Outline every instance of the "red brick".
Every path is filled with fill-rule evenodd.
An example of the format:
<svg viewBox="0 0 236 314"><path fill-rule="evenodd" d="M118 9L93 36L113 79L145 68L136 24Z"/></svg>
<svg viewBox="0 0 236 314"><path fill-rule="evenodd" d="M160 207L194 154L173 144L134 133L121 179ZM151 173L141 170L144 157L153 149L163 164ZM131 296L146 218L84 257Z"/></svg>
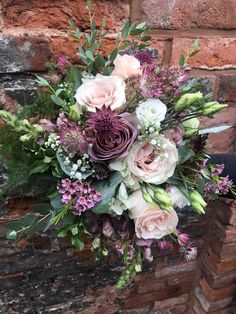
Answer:
<svg viewBox="0 0 236 314"><path fill-rule="evenodd" d="M85 8L86 0L79 0L81 1L73 0L68 1L60 0L55 1L47 0L34 0L30 1L26 0L18 1L6 0L2 2L3 23L5 27L18 27L40 29L44 28L67 29L69 28L68 18L73 18L76 24L83 29L88 27L87 13ZM129 0L97 0L94 4L92 8L93 13L96 12L96 20L99 25L105 15L107 19L107 29L116 29L123 25L124 20L128 18L130 13Z"/></svg>
<svg viewBox="0 0 236 314"><path fill-rule="evenodd" d="M165 284L164 280L154 279L146 281L143 280L139 286L138 288L138 292L141 294L150 293L148 292L156 291L162 289L164 289L166 285ZM154 277L153 275L152 277Z"/></svg>
<svg viewBox="0 0 236 314"><path fill-rule="evenodd" d="M208 264L203 262L201 267L203 276L205 277L207 281L211 286L212 288L216 289L228 286L235 283L236 281L236 270L231 272L227 272L222 274L218 274L214 272L215 271L211 269Z"/></svg>
<svg viewBox="0 0 236 314"><path fill-rule="evenodd" d="M182 285L186 285L191 286L194 280L196 273L194 272L188 272L185 274L180 274L179 276L175 276L167 277L167 284L170 286Z"/></svg>
<svg viewBox="0 0 236 314"><path fill-rule="evenodd" d="M218 301L226 298L232 296L234 296L236 292L236 283L227 287L222 288L218 289L213 289L208 283L205 278L202 278L200 281L200 286L207 299L213 301Z"/></svg>
<svg viewBox="0 0 236 314"><path fill-rule="evenodd" d="M236 242L236 226L227 225L227 226L222 224L216 219L214 224L213 231L224 243L231 242Z"/></svg>
<svg viewBox="0 0 236 314"><path fill-rule="evenodd" d="M221 102L232 102L236 101L236 73L234 74L228 75L224 75L220 76L219 87L217 97Z"/></svg>
<svg viewBox="0 0 236 314"><path fill-rule="evenodd" d="M231 52L236 50L236 38L224 38L210 37L208 38L199 38L199 44L200 52L192 58L188 59L188 63L192 68L209 69L223 69L236 68L236 55ZM174 38L173 45L171 63L175 65L179 65L179 60L181 53L187 54L187 52L191 51L193 46L193 39L185 38Z"/></svg>
<svg viewBox="0 0 236 314"><path fill-rule="evenodd" d="M236 202L235 200L227 199L222 198L217 201L217 216L220 221L224 224L236 225Z"/></svg>
<svg viewBox="0 0 236 314"><path fill-rule="evenodd" d="M15 111L19 106L19 105L16 100L9 96L4 90L0 89L0 108L4 110L11 111Z"/></svg>
<svg viewBox="0 0 236 314"><path fill-rule="evenodd" d="M200 287L196 287L194 291L194 293L199 302L204 310L207 312L211 312L217 310L223 309L228 306L231 302L233 298L232 296L216 301L209 301L204 294L201 288Z"/></svg>
<svg viewBox="0 0 236 314"><path fill-rule="evenodd" d="M165 300L159 301L155 301L154 308L154 310L158 310L168 308L174 307L180 304L185 304L187 302L188 298L188 294L183 294L181 295L173 298L169 298Z"/></svg>
<svg viewBox="0 0 236 314"><path fill-rule="evenodd" d="M200 28L231 29L236 28L236 4L235 0L210 0L206 1L202 0L190 0L185 2L181 0L165 0L167 1L159 0L143 0L143 10L142 19L148 21L152 27L163 29L181 29Z"/></svg>
<svg viewBox="0 0 236 314"><path fill-rule="evenodd" d="M235 256L232 258L222 260L222 258L218 255L213 252L209 247L208 251L208 255L205 257L206 261L211 268L218 274L223 274L228 272L235 271L236 267L236 258Z"/></svg>
<svg viewBox="0 0 236 314"><path fill-rule="evenodd" d="M155 273L155 277L157 278L161 278L175 275L186 274L187 272L191 272L195 270L196 268L196 261L190 262L185 263L187 262L182 261L182 263L177 265L163 266L165 265L157 265Z"/></svg>
<svg viewBox="0 0 236 314"><path fill-rule="evenodd" d="M235 243L226 243L220 242L220 239L215 237L216 236L212 236L212 239L210 243L210 246L215 253L220 256L223 260L232 258L236 256L236 247Z"/></svg>
<svg viewBox="0 0 236 314"><path fill-rule="evenodd" d="M19 35L15 34L10 36L2 36L0 39L0 48L1 52L0 59L0 73L9 73L33 71L41 71L45 70L45 63L50 59L50 53L47 39L33 36L23 35Z"/></svg>

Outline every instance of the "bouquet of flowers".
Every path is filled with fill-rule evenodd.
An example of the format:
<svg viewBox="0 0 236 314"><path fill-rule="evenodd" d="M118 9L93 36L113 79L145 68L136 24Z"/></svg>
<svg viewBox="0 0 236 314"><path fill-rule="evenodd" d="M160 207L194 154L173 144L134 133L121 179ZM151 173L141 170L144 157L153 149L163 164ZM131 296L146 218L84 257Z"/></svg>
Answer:
<svg viewBox="0 0 236 314"><path fill-rule="evenodd" d="M0 111L1 124L0 133L2 164L6 167L8 174L2 194L8 194L21 186L24 195L36 194L41 203L32 205L31 212L19 221L9 224L8 239L15 240L46 229L53 225L57 237L70 236L72 245L82 250L88 246L99 256L108 256L110 252L118 254L123 260L125 267L118 282L118 287L122 288L142 270L142 260L153 261L153 250L166 250L177 244L180 252L188 261L195 258L197 253L188 236L177 229L178 217L175 209L188 205L197 214L204 214L207 202L220 194L226 194L230 189L234 194L234 188L230 179L221 175L224 165L210 165L205 147L207 133L223 130L226 126L215 129L199 129L199 117L213 118L214 114L227 106L211 100L212 94L203 95L199 90L199 85L197 79L190 79L188 75L187 59L194 56L198 51L198 40L194 42L193 50L186 56L180 56L180 66L168 66L158 63L149 47L152 38L146 34L148 28L145 22L136 25L126 22L114 45L114 50L106 57L101 52L103 43L109 35L105 30L105 19L99 30L91 11L91 1L87 5L90 30L81 32L70 19L73 37L84 44L78 50L78 64L74 65L63 55L54 63L49 64L60 80L53 84L42 77L37 77L37 82L42 88L42 92L33 105L24 107L20 112L12 113Z"/></svg>

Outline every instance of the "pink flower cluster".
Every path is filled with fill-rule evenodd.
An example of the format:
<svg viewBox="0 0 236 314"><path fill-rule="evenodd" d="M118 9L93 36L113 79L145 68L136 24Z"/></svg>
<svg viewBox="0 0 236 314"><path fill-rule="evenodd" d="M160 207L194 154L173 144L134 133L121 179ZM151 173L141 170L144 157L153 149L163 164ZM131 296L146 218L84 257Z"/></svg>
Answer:
<svg viewBox="0 0 236 314"><path fill-rule="evenodd" d="M83 212L88 209L90 209L95 206L97 202L101 201L102 197L103 196L87 183L82 183L78 181L76 181L72 182L71 180L67 178L68 179L64 179L59 183L57 188L60 194L62 194L61 202L65 204L72 202L72 208L73 212L75 215L79 215Z"/></svg>

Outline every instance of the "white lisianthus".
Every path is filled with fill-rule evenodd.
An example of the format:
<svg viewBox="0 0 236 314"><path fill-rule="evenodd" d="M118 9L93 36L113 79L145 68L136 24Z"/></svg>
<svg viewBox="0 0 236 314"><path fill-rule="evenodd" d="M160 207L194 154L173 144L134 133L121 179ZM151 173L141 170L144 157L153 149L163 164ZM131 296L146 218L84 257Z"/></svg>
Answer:
<svg viewBox="0 0 236 314"><path fill-rule="evenodd" d="M97 109L101 109L104 105L112 110L116 110L120 109L124 106L126 101L125 90L125 84L124 80L119 77L115 76L104 76L98 73L95 78L91 79L84 80L83 84L78 88L76 92L75 97L77 101L77 105L80 109L81 106L86 106L88 111L93 112Z"/></svg>
<svg viewBox="0 0 236 314"><path fill-rule="evenodd" d="M134 202L135 200L128 195L125 184L123 183L121 183L119 188L117 196L114 198L113 198L110 206L110 210L114 211L117 215L122 215L123 211L133 207L134 206Z"/></svg>
<svg viewBox="0 0 236 314"><path fill-rule="evenodd" d="M146 127L150 126L154 126L155 128L159 128L160 126L161 121L163 121L165 117L167 110L167 108L165 104L158 99L146 99L148 100L140 104L139 105L136 110L136 114L141 124L142 125Z"/></svg>
<svg viewBox="0 0 236 314"><path fill-rule="evenodd" d="M137 178L133 177L128 168L127 163L127 159L125 158L123 159L117 160L109 164L109 168L115 171L119 171L121 174L123 178L123 181L125 185L133 190L135 190L139 188L139 184Z"/></svg>
<svg viewBox="0 0 236 314"><path fill-rule="evenodd" d="M168 186L168 193L171 200L173 201L174 207L182 208L190 205L190 203L186 197L181 193L179 189L174 186L170 186L169 188Z"/></svg>

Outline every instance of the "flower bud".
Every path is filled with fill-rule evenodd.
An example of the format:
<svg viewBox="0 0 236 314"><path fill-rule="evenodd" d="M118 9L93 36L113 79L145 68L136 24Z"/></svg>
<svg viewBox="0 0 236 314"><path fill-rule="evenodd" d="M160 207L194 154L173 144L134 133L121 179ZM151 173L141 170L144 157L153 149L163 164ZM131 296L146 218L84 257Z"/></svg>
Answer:
<svg viewBox="0 0 236 314"><path fill-rule="evenodd" d="M142 268L140 264L136 264L135 266L135 270L137 273L142 271Z"/></svg>
<svg viewBox="0 0 236 314"><path fill-rule="evenodd" d="M108 221L110 220L106 220L103 224L103 234L105 237L110 238L113 234L114 230L110 222Z"/></svg>
<svg viewBox="0 0 236 314"><path fill-rule="evenodd" d="M185 129L184 136L184 138L189 138L190 137L194 134L198 132L198 128L187 128L189 129Z"/></svg>
<svg viewBox="0 0 236 314"><path fill-rule="evenodd" d="M103 256L107 256L109 252L108 251L107 249L103 249L102 252Z"/></svg>
<svg viewBox="0 0 236 314"><path fill-rule="evenodd" d="M30 134L24 134L26 135L22 135L20 138L21 143L22 142L26 142L30 140L32 137L32 135Z"/></svg>
<svg viewBox="0 0 236 314"><path fill-rule="evenodd" d="M191 205L196 212L200 214L205 214L204 208L197 202L195 201L194 200L191 204Z"/></svg>
<svg viewBox="0 0 236 314"><path fill-rule="evenodd" d="M148 261L148 262L152 262L153 260L153 256L150 248L145 248L143 252L143 255L144 259Z"/></svg>
<svg viewBox="0 0 236 314"><path fill-rule="evenodd" d="M201 92L199 91L200 92L192 93L187 93L181 96L178 100L175 105L175 111L179 112L183 111L188 108L188 107L192 105L197 101L201 99L202 99L203 96Z"/></svg>
<svg viewBox="0 0 236 314"><path fill-rule="evenodd" d="M73 120L77 122L78 122L80 118L80 114L79 113L76 105L72 105L74 106L70 106L69 111L69 117Z"/></svg>
<svg viewBox="0 0 236 314"><path fill-rule="evenodd" d="M218 101L210 101L212 102L208 102L204 104L203 103L202 109L206 109L210 108L215 105L220 103L216 102Z"/></svg>
<svg viewBox="0 0 236 314"><path fill-rule="evenodd" d="M211 107L204 109L203 108L202 114L203 116L212 117L212 115L220 111L224 108L228 107L228 105L226 104L222 105L220 104L216 104Z"/></svg>
<svg viewBox="0 0 236 314"><path fill-rule="evenodd" d="M204 200L200 193L197 191L195 190L191 192L189 196L191 201L195 201L199 203L201 206L206 207L207 205L207 204Z"/></svg>
<svg viewBox="0 0 236 314"><path fill-rule="evenodd" d="M158 188L157 188L154 196L156 201L159 203L163 204L163 205L168 207L173 205L173 203L168 194L164 189Z"/></svg>
<svg viewBox="0 0 236 314"><path fill-rule="evenodd" d="M100 247L101 241L102 240L98 237L97 237L93 240L92 244L92 248L95 250Z"/></svg>
<svg viewBox="0 0 236 314"><path fill-rule="evenodd" d="M194 129L198 128L200 123L199 119L195 118L193 118L182 122L183 127L186 129L190 128L194 128Z"/></svg>
<svg viewBox="0 0 236 314"><path fill-rule="evenodd" d="M36 124L33 126L35 131L39 133L42 133L44 130L42 126L38 124Z"/></svg>
<svg viewBox="0 0 236 314"><path fill-rule="evenodd" d="M153 204L153 200L151 196L149 196L151 195L145 192L142 192L143 199L149 204Z"/></svg>

